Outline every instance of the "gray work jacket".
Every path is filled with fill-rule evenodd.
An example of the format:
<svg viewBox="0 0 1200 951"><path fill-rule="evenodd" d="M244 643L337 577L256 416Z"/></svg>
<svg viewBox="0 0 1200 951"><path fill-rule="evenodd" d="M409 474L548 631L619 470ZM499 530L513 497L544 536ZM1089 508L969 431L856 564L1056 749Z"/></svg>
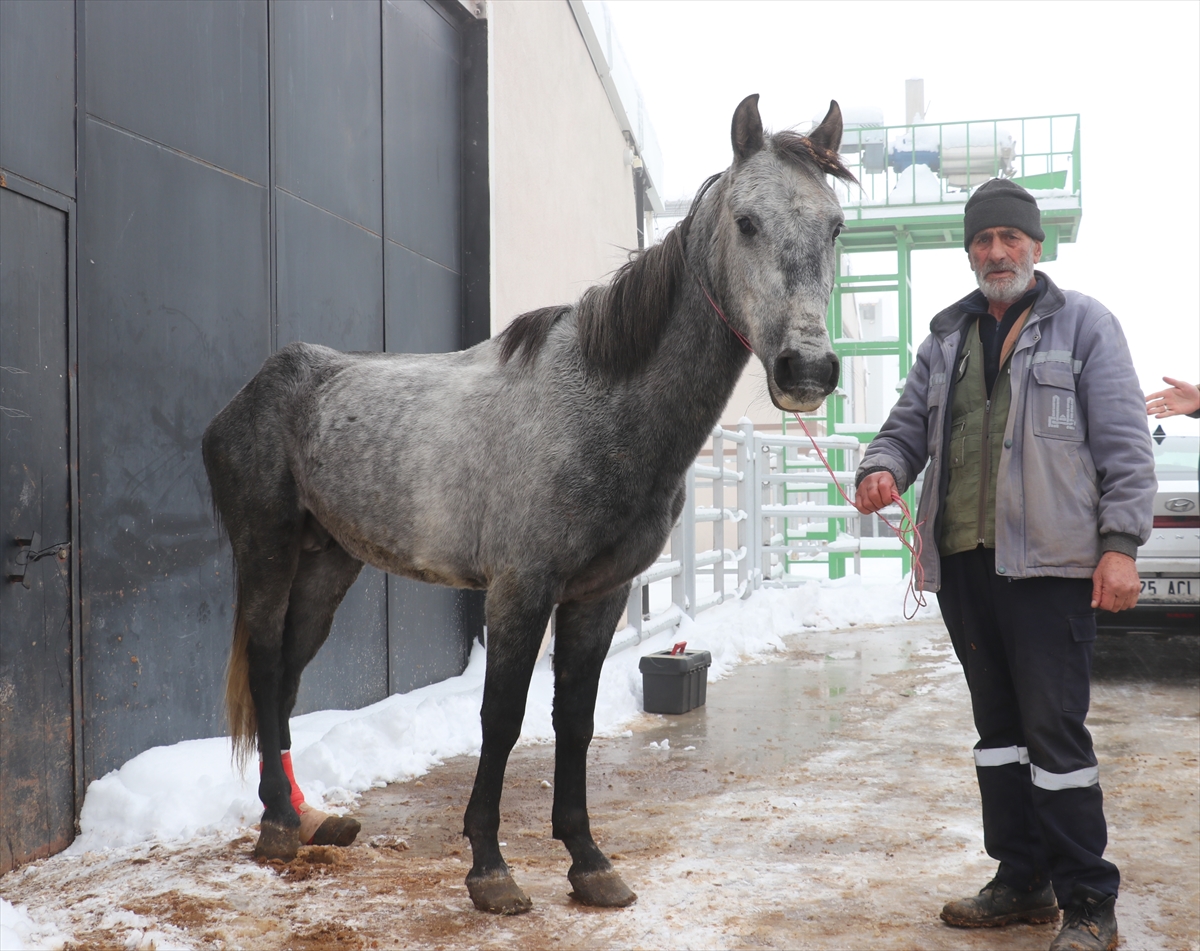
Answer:
<svg viewBox="0 0 1200 951"><path fill-rule="evenodd" d="M1090 578L1104 550L1116 550L1132 556L1150 537L1157 480L1144 400L1124 335L1116 318L1099 302L1078 292L1061 290L1042 273L1047 285L1020 332L1010 362L1012 398L998 471L996 506L996 571L1012 579L1042 576ZM947 458L949 414L953 395L952 373L966 328L977 315L961 310L962 300L938 314L930 324L931 335L922 343L901 395L877 437L870 444L859 467L858 482L871 471L888 469L902 493L928 462L918 512L926 590L940 590L939 524L941 503L948 484Z"/></svg>

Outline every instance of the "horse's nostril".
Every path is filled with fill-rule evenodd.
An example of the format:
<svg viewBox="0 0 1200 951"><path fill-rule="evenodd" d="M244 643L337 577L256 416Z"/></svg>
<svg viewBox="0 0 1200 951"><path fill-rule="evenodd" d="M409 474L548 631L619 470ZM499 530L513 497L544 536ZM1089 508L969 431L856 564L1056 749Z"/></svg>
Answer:
<svg viewBox="0 0 1200 951"><path fill-rule="evenodd" d="M795 386L803 376L803 361L799 353L793 350L786 350L780 354L775 363L775 380L777 385L784 389L789 389Z"/></svg>
<svg viewBox="0 0 1200 951"><path fill-rule="evenodd" d="M774 370L775 383L782 389L792 389L805 383L821 387L829 392L837 387L840 377L840 362L836 354L830 352L815 358L805 359L797 350L784 350L775 361Z"/></svg>

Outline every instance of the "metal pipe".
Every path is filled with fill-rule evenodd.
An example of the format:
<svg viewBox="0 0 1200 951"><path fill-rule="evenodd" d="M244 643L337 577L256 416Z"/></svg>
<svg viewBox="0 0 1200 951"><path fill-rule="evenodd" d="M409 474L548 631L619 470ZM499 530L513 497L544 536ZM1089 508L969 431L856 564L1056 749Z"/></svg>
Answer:
<svg viewBox="0 0 1200 951"><path fill-rule="evenodd" d="M677 626L683 617L683 613L678 606L673 604L657 616L645 622L640 629L613 641L606 656L610 657L620 652L636 645L668 627Z"/></svg>
<svg viewBox="0 0 1200 951"><path fill-rule="evenodd" d="M723 601L725 588L724 569L724 484L725 478L723 437L720 430L716 430L712 439L714 471L712 477L712 503L717 515L713 528L713 547L718 554L717 563L713 569L713 590Z"/></svg>
<svg viewBox="0 0 1200 951"><path fill-rule="evenodd" d="M679 576L682 570L681 562L677 559L657 564L634 578L632 583L636 587L644 586L658 581Z"/></svg>

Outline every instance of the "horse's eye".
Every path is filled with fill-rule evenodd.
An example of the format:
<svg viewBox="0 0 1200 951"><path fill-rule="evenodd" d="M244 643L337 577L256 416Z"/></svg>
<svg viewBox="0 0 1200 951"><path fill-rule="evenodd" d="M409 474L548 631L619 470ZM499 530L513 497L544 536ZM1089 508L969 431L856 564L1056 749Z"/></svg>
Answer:
<svg viewBox="0 0 1200 951"><path fill-rule="evenodd" d="M758 230L753 221L747 217L740 217L735 220L742 235L749 237L756 235Z"/></svg>
<svg viewBox="0 0 1200 951"><path fill-rule="evenodd" d="M843 226L839 224L834 228L832 238L835 243L837 239L843 230Z"/></svg>

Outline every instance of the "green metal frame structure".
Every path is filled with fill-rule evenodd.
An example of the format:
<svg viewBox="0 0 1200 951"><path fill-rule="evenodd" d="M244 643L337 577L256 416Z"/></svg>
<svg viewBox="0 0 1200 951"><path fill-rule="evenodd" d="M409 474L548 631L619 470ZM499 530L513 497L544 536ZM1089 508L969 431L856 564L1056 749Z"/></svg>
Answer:
<svg viewBox="0 0 1200 951"><path fill-rule="evenodd" d="M843 136L842 159L861 182L861 187L829 179L841 198L846 221L836 247L836 278L827 316L828 335L839 358L878 356L897 358L901 386L913 364L912 253L921 250L964 246L963 207L973 188L998 175L1022 184L1038 198L1044 232L1042 262L1055 260L1059 245L1076 241L1082 215L1081 194L1080 115L1058 115L886 127L848 128ZM896 339L863 340L847 336L843 316L856 295L896 294L898 329ZM815 417L829 434L845 432L848 394L841 386L825 402L824 415ZM855 254L889 252L896 256L893 273L852 274L848 259ZM824 532L785 525L784 538L833 541L846 529L846 519L830 519ZM820 504L844 504L836 485L818 488L784 488L785 502L818 501L810 496L823 493ZM897 546L860 548L859 557L899 557L904 575L912 568L909 551ZM829 578L845 577L851 553L830 552L827 556ZM784 472L798 472L811 467L811 460L785 456L780 460ZM844 470L846 451L831 450L828 459L835 472ZM877 434L854 425L849 432L865 445ZM911 486L904 497L911 511L917 510ZM787 433L789 414L784 413L783 430ZM787 570L800 560L789 558Z"/></svg>

